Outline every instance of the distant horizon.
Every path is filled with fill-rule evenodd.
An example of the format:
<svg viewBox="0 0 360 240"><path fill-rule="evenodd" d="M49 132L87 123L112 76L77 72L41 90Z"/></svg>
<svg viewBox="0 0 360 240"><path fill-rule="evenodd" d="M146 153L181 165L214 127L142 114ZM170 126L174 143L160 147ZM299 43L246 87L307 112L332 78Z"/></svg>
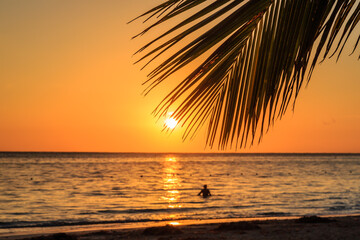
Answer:
<svg viewBox="0 0 360 240"><path fill-rule="evenodd" d="M40 153L49 154L53 153L78 154L200 154L198 155L205 154L216 154L220 155L225 154L236 154L234 155L241 154L255 155L258 154L291 154L302 155L321 154L328 155L335 154L356 155L360 154L360 152L112 152L90 151L0 151L0 154L7 153Z"/></svg>

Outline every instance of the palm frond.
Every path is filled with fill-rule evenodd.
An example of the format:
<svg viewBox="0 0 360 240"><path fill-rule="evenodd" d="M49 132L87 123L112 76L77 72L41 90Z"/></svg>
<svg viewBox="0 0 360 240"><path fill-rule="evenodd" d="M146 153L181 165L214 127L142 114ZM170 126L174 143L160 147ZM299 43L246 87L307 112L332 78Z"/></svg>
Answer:
<svg viewBox="0 0 360 240"><path fill-rule="evenodd" d="M172 116L186 126L184 138L192 137L203 124L208 120L207 143L212 148L216 143L222 150L228 146L243 147L257 139L260 141L264 133L275 120L286 112L290 103L294 103L308 72L308 81L321 53L323 60L336 54L340 56L347 41L354 32L360 19L360 0L307 0L303 1L287 0L219 0L215 1L197 0L168 0L139 17L148 17L146 21L158 15L159 19L135 37L142 35L168 20L191 10L195 7L205 6L144 46L137 53L147 50L148 52L141 57L138 62L147 60L146 65L189 37L194 37L150 72L146 92L151 90L173 74L198 58L207 55L208 57L175 88L167 95L154 111L155 115L164 115L173 103L182 101ZM214 26L198 36L195 32L215 22ZM156 46L157 41L167 38L165 42ZM173 37L169 37L171 33L179 32ZM358 45L359 37L354 47L354 52ZM315 53L311 55L314 47Z"/></svg>

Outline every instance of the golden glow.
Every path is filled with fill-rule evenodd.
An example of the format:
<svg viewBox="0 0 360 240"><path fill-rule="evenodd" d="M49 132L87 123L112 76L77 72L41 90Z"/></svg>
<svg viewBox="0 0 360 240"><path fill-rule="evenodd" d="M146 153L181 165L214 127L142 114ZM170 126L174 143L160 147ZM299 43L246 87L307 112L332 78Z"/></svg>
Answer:
<svg viewBox="0 0 360 240"><path fill-rule="evenodd" d="M171 162L176 162L176 159L174 158L167 158L166 161Z"/></svg>
<svg viewBox="0 0 360 240"><path fill-rule="evenodd" d="M181 187L180 180L178 177L177 173L180 166L179 165L175 158L167 157L164 162L163 175L164 190L165 190L164 196L160 198L168 203L168 208L180 208L183 206L177 201L179 201L180 195L178 188Z"/></svg>
<svg viewBox="0 0 360 240"><path fill-rule="evenodd" d="M169 225L180 225L180 223L178 222L170 222Z"/></svg>

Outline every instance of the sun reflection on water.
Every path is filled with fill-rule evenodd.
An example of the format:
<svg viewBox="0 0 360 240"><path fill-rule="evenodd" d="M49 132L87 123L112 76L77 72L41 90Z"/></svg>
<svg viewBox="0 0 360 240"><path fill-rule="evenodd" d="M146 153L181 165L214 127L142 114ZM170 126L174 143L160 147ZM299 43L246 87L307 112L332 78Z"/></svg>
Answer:
<svg viewBox="0 0 360 240"><path fill-rule="evenodd" d="M181 224L178 222L169 222L169 225L174 225L172 226L179 225Z"/></svg>
<svg viewBox="0 0 360 240"><path fill-rule="evenodd" d="M180 193L178 189L181 187L180 180L178 175L178 171L180 167L180 165L176 160L176 158L170 157L165 159L164 163L163 174L163 188L165 192L161 199L167 202L168 206L168 208L180 208L182 207L180 203L179 204Z"/></svg>

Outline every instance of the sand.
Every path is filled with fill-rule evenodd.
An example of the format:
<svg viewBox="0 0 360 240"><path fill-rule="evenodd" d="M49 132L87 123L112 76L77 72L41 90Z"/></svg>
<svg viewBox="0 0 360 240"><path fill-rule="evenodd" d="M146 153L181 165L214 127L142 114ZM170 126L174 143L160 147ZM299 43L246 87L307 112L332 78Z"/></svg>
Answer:
<svg viewBox="0 0 360 240"><path fill-rule="evenodd" d="M124 239L173 240L211 240L215 239L224 240L236 239L247 240L267 239L296 240L313 240L317 239L334 240L355 240L360 239L360 215L355 216L333 217L324 217L310 216L292 219L258 220L230 222L225 223L223 222L203 224L177 225L166 225L155 227L128 229L108 229L104 230L100 229L89 231L73 231L50 234L29 234L21 236L2 236L1 239L22 239L41 240L45 239L54 240L86 240L119 239Z"/></svg>

